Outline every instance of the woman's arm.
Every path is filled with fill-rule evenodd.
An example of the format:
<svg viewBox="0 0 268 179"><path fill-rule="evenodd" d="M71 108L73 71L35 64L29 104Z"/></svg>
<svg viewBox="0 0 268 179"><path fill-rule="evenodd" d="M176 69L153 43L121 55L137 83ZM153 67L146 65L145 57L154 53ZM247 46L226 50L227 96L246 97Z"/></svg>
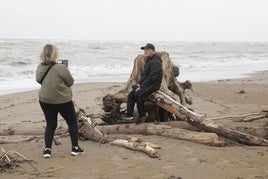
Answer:
<svg viewBox="0 0 268 179"><path fill-rule="evenodd" d="M43 75L44 75L45 72L42 72L40 69L40 64L39 64L36 71L36 83L37 81L40 85L41 84L41 80Z"/></svg>
<svg viewBox="0 0 268 179"><path fill-rule="evenodd" d="M61 64L57 64L59 67L59 71L58 71L60 76L68 87L71 87L73 85L74 81L74 80L69 70L66 66Z"/></svg>

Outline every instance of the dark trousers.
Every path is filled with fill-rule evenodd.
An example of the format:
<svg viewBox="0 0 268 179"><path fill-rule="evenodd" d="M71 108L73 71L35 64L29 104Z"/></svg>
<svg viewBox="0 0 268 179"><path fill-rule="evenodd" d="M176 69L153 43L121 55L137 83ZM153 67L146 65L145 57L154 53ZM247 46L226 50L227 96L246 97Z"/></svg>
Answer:
<svg viewBox="0 0 268 179"><path fill-rule="evenodd" d="M58 113L60 113L62 117L66 120L69 130L72 146L78 146L78 133L77 120L76 118L74 106L72 101L66 103L60 104L50 104L39 101L41 107L44 113L46 122L47 123L45 131L45 142L46 148L51 148L54 134L57 127L57 119Z"/></svg>
<svg viewBox="0 0 268 179"><path fill-rule="evenodd" d="M146 112L144 104L145 103L144 98L148 97L150 94L156 91L154 87L153 86L145 87L141 86L140 91L139 89L136 93L135 90L133 90L129 93L128 97L127 106L127 116L133 116L134 111L135 103L137 103L138 113L139 113L139 117L145 116Z"/></svg>

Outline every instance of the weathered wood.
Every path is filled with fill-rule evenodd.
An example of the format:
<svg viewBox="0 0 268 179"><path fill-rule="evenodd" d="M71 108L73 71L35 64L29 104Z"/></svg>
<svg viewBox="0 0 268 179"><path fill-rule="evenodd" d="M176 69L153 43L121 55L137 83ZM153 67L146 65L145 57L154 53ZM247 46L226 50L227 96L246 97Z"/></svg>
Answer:
<svg viewBox="0 0 268 179"><path fill-rule="evenodd" d="M162 125L148 125L147 127L146 134L151 135L158 135L166 137L168 137L176 139L185 140L201 144L205 144L215 146L223 146L226 144L224 140L220 139L218 135L214 133L200 132L191 131L174 127Z"/></svg>
<svg viewBox="0 0 268 179"><path fill-rule="evenodd" d="M150 156L150 157L154 158L158 158L159 156L159 155L155 149L153 147L157 146L158 149L160 147L156 145L148 142L144 142L134 137L132 137L127 140L123 139L119 139L111 141L110 144L124 147L131 150L143 152Z"/></svg>
<svg viewBox="0 0 268 179"><path fill-rule="evenodd" d="M225 126L216 124L211 120L205 118L204 116L194 112L190 110L189 109L173 99L169 96L160 91L155 92L151 97L151 101L153 101L166 110L176 115L184 115L188 117L189 118L185 118L186 121L192 125L198 128L208 132L212 132L237 142L248 145L268 146L268 140L243 132L233 129L229 128Z"/></svg>
<svg viewBox="0 0 268 179"><path fill-rule="evenodd" d="M146 123L138 125L134 124L122 124L112 125L98 126L98 129L105 133L110 134L138 134L155 135L168 137L181 140L185 140L197 143L210 145L217 146L223 146L225 145L225 141L221 139L214 133L201 132L191 131L185 129L181 129L177 127L175 127L164 125L158 125L147 123Z"/></svg>
<svg viewBox="0 0 268 179"><path fill-rule="evenodd" d="M35 137L26 137L28 138L14 140L12 139L0 139L0 144L10 144L24 142L28 142L33 140L37 138Z"/></svg>
<svg viewBox="0 0 268 179"><path fill-rule="evenodd" d="M239 115L235 115L225 116L209 118L209 120L215 120L230 119L234 120L238 122L249 122L259 119L263 118L267 118L268 116L268 112L264 110L263 110L259 112L245 114Z"/></svg>
<svg viewBox="0 0 268 179"><path fill-rule="evenodd" d="M198 129L185 121L169 121L167 122L162 122L158 123L161 125L165 125L175 127L182 129L184 129L192 131L196 131L201 132L201 131L202 130Z"/></svg>
<svg viewBox="0 0 268 179"><path fill-rule="evenodd" d="M79 119L78 120L78 125L80 137L84 139L96 141L97 142L106 143L110 141L107 136L107 135L97 128L95 124L90 118L83 116Z"/></svg>
<svg viewBox="0 0 268 179"><path fill-rule="evenodd" d="M147 145L155 149L160 149L162 148L158 145L145 141L144 141L141 139L134 136L129 136L128 139L128 141L133 142L137 142L141 143L145 145Z"/></svg>
<svg viewBox="0 0 268 179"><path fill-rule="evenodd" d="M64 169L66 167L57 167L59 168L48 169L50 170L45 170L44 173L50 173Z"/></svg>
<svg viewBox="0 0 268 179"><path fill-rule="evenodd" d="M142 144L138 144L130 142L127 140L122 139L119 139L115 140L111 142L109 142L113 145L122 146L128 149L135 150L135 151L139 151L143 152L147 154L151 157L154 158L158 158L159 156L159 154L151 147L147 145Z"/></svg>
<svg viewBox="0 0 268 179"><path fill-rule="evenodd" d="M9 129L0 131L0 135L4 136L15 135L26 135L24 136L28 135L32 136L39 135L44 135L44 131L46 130L43 129L33 128L25 130L23 129L18 128L14 129ZM68 133L68 129L67 129L63 127L60 127L55 131L55 135L63 135L67 133Z"/></svg>
<svg viewBox="0 0 268 179"><path fill-rule="evenodd" d="M267 117L267 115L263 114L261 114L259 115L247 117L241 120L240 122L251 122L257 120L262 119Z"/></svg>
<svg viewBox="0 0 268 179"><path fill-rule="evenodd" d="M104 125L98 126L98 129L104 133L108 135L113 134L145 134L146 132L147 125L146 123L144 124L138 125L131 123L133 124L122 124L108 125Z"/></svg>

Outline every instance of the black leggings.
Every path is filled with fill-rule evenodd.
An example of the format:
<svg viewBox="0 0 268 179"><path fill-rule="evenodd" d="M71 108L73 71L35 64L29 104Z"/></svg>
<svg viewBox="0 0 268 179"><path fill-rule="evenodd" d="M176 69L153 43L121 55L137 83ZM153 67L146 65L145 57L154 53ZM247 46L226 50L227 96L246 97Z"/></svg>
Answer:
<svg viewBox="0 0 268 179"><path fill-rule="evenodd" d="M59 112L61 115L66 121L69 128L70 138L71 138L72 146L78 146L78 133L77 120L76 118L74 106L72 101L66 103L60 104L50 104L39 101L41 107L44 113L46 122L47 123L45 131L45 144L46 148L51 148L54 134L57 127L57 117Z"/></svg>

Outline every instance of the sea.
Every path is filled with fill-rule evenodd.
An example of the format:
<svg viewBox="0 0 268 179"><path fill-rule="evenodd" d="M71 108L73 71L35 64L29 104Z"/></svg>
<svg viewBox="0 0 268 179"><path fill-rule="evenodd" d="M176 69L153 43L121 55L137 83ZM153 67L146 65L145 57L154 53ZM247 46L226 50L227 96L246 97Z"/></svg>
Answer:
<svg viewBox="0 0 268 179"><path fill-rule="evenodd" d="M135 57L144 52L139 48L148 42L140 41L107 41L103 40L97 41L75 40L54 40L10 39L0 39L0 95L36 89L40 88L40 85L36 83L35 78L36 67L40 62L39 56L44 45L48 43L56 45L59 50L59 59L68 59L69 63L69 68L75 79L75 83L96 82L126 82L132 70ZM194 82L238 78L245 77L249 74L257 71L268 70L268 42L191 42L169 41L151 41L156 47L156 51L167 51L172 61L180 67L180 75L177 79L182 82L188 80Z"/></svg>

